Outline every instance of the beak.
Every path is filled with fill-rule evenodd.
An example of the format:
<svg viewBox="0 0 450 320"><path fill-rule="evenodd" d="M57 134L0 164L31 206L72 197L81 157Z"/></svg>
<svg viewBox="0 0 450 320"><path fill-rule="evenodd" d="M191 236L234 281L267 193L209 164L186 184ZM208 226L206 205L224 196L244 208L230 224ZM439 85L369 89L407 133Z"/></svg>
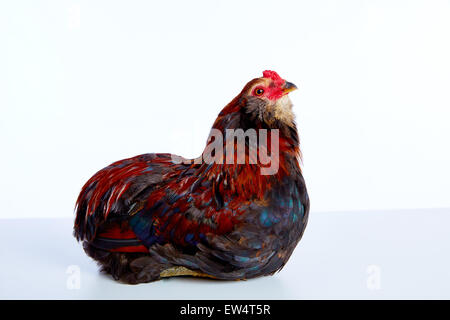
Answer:
<svg viewBox="0 0 450 320"><path fill-rule="evenodd" d="M297 86L292 83L291 83L287 81L286 81L283 87L283 90L284 94L288 94L288 93L293 91L297 89Z"/></svg>

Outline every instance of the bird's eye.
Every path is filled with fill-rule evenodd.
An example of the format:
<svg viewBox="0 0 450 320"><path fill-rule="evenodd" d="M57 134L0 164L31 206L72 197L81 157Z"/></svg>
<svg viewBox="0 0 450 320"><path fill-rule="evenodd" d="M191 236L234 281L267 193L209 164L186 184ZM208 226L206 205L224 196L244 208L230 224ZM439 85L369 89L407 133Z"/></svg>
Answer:
<svg viewBox="0 0 450 320"><path fill-rule="evenodd" d="M264 92L265 91L261 88L256 88L254 92L256 96L261 96Z"/></svg>

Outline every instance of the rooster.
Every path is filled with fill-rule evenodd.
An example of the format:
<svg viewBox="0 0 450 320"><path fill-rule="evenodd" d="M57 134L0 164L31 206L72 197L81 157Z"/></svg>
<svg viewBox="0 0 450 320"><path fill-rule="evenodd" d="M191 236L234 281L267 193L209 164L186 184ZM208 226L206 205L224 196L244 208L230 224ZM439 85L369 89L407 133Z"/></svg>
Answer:
<svg viewBox="0 0 450 320"><path fill-rule="evenodd" d="M302 236L307 223L309 210L309 198L299 163L300 159L299 139L289 94L297 86L284 80L275 71L263 71L263 77L252 79L243 89L219 114L214 123L204 151L201 157L191 160L169 154L155 153L141 155L115 162L98 172L85 183L77 199L74 235L82 244L87 255L97 261L102 271L111 274L114 279L129 284L149 282L172 276L193 276L227 280L242 280L273 274L283 268ZM266 138L276 144L261 143L264 137L258 136L258 145L245 138L240 155L238 146L227 147L234 138L228 139L228 132L239 129L244 132L266 132ZM256 160L270 151L272 172L263 172L269 165ZM207 162L203 160L208 154L216 160ZM221 136L227 136L226 141L220 141Z"/></svg>

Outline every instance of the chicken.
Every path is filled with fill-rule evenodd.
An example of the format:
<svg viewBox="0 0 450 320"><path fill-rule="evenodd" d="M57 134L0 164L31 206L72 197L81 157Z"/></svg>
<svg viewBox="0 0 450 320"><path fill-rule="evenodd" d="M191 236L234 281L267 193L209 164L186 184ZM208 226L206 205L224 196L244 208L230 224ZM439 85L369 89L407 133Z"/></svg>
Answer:
<svg viewBox="0 0 450 320"><path fill-rule="evenodd" d="M289 94L297 86L284 80L275 71L263 71L263 77L250 80L243 89L220 113L214 123L204 151L200 157L191 160L169 154L146 154L115 162L95 174L83 187L77 200L74 235L78 241L82 241L85 252L100 264L102 271L111 274L114 279L131 284L153 281L172 276L195 276L226 280L241 280L273 274L283 268L302 236L308 220L309 199L299 162L300 158L299 139ZM243 140L237 136L244 133Z"/></svg>

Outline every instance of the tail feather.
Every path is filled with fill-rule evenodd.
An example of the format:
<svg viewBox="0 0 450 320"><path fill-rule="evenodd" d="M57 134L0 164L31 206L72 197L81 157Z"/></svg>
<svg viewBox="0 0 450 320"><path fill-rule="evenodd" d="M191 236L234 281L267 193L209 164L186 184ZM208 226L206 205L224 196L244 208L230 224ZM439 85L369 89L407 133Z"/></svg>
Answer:
<svg viewBox="0 0 450 320"><path fill-rule="evenodd" d="M120 222L108 223L102 226L98 233L94 239L90 241L91 245L96 248L112 252L137 252L148 253L148 250L138 238L128 225L127 221Z"/></svg>

